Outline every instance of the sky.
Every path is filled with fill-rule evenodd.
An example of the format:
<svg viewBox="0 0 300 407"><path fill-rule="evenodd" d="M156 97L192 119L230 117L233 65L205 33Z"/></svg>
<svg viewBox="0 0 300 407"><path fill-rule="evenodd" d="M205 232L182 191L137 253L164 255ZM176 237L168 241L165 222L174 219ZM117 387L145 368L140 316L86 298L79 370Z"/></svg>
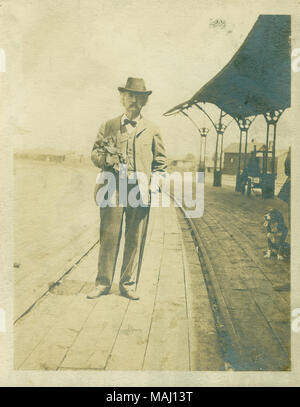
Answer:
<svg viewBox="0 0 300 407"><path fill-rule="evenodd" d="M296 3L288 0L283 4L279 1L209 0L162 1L154 0L63 0L19 0L4 2L6 18L12 28L9 32L12 36L8 48L8 65L13 59L14 69L14 83L11 88L14 99L11 115L10 127L16 148L51 148L77 151L83 154L89 154L101 123L122 113L117 87L125 84L128 76L145 78L147 88L153 91L143 112L144 116L158 124L170 157L180 157L188 153L199 154L199 136L193 124L182 116L164 117L163 113L175 105L188 99L209 80L223 68L242 44L260 14L289 14L289 6ZM293 105L281 118L278 127L278 147L287 149L296 130L295 121L297 106ZM263 117L257 117L250 131L249 138L262 142L265 137L266 125ZM239 129L233 121L225 132L224 145L239 141ZM207 139L207 153L212 156L216 139L215 132L211 129ZM196 111L193 116L198 124L210 127L209 122ZM217 119L217 109L209 107L212 117Z"/></svg>

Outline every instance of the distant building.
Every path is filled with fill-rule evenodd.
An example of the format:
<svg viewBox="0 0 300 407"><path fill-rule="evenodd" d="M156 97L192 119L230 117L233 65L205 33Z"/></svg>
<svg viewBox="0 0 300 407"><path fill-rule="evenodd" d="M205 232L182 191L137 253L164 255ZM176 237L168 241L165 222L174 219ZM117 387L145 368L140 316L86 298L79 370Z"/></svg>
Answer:
<svg viewBox="0 0 300 407"><path fill-rule="evenodd" d="M171 171L188 171L192 172L199 171L204 171L200 169L199 168L199 158L194 157L193 159L188 159L187 155L184 159L182 158L169 159L168 162L168 169ZM205 159L205 168L206 172L212 172L214 167L214 159L206 156Z"/></svg>
<svg viewBox="0 0 300 407"><path fill-rule="evenodd" d="M14 152L14 157L16 158L27 159L43 161L52 162L63 162L65 159L65 153L50 149L34 149L22 150L16 149Z"/></svg>
<svg viewBox="0 0 300 407"><path fill-rule="evenodd" d="M224 149L223 173L235 175L238 169L239 151L239 143L232 143ZM288 151L284 150L276 150L275 155L275 173L277 173L278 177L281 176L284 171L284 161L287 155ZM263 159L262 156L262 152L265 147L264 143L257 143L249 142L247 145L247 161L250 157L250 154L256 149L259 159L259 166L261 172L262 170L262 163ZM242 152L241 157L241 168L243 168L244 158L244 152L245 146L246 145L242 144L241 149ZM269 172L271 169L271 154L269 153L268 158L268 162L267 166ZM268 149L271 150L271 144Z"/></svg>
<svg viewBox="0 0 300 407"><path fill-rule="evenodd" d="M86 156L82 154L72 151L61 151L53 149L45 149L39 148L37 149L15 149L14 154L15 158L27 159L43 161L50 162L58 162L56 163L64 162L72 164L73 163L82 163L86 164L86 163L91 161L90 156Z"/></svg>
<svg viewBox="0 0 300 407"><path fill-rule="evenodd" d="M81 155L75 152L71 151L70 152L66 152L65 155L65 161L70 162L80 162L81 156Z"/></svg>
<svg viewBox="0 0 300 407"><path fill-rule="evenodd" d="M195 171L196 165L196 161L192 160L180 159L172 159L174 160L169 160L168 164L168 168L173 170L176 171L176 170L181 171L179 170L186 171Z"/></svg>
<svg viewBox="0 0 300 407"><path fill-rule="evenodd" d="M214 166L214 156L212 157L206 157L205 159L205 163L206 171L209 172L213 172Z"/></svg>

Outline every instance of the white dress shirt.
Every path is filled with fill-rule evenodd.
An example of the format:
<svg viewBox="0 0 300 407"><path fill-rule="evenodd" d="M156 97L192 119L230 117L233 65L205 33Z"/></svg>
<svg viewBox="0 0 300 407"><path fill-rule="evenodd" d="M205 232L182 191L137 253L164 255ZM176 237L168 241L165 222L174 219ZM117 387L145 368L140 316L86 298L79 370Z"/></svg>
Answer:
<svg viewBox="0 0 300 407"><path fill-rule="evenodd" d="M135 173L133 170L134 164L132 160L134 159L133 156L133 137L132 133L136 130L136 126L133 126L129 123L125 125L124 123L125 119L130 120L125 113L121 118L121 125L126 127L125 128L129 138L127 141L127 146L126 150L127 150L126 154L129 154L128 160L130 156L131 158L131 164L127 163L129 164L123 166L123 170L126 168L128 178L135 178ZM138 117L132 120L136 122L137 123L141 119L141 115L138 116Z"/></svg>
<svg viewBox="0 0 300 407"><path fill-rule="evenodd" d="M134 127L129 123L125 125L126 129L126 130L129 134L133 132L136 128L136 126ZM130 120L127 116L128 115L124 114L123 115L121 119L121 124L124 125L124 121L125 119ZM140 119L141 119L141 115L139 114L140 115L131 121L133 121L137 122L137 124Z"/></svg>

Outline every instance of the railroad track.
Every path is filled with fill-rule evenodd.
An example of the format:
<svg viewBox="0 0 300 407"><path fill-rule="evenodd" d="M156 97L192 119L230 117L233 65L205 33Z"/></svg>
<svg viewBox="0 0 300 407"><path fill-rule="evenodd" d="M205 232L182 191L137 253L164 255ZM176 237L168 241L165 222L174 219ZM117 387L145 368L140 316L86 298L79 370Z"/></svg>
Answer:
<svg viewBox="0 0 300 407"><path fill-rule="evenodd" d="M195 246L203 275L206 285L208 295L215 323L216 330L218 337L220 348L223 358L225 370L234 371L236 366L241 364L242 354L240 346L240 339L232 323L232 321L227 309L219 284L212 265L204 245L201 242L201 240L197 226L194 220L186 215L186 210L179 203L177 208L184 221L188 226ZM178 202L174 196L171 193L170 196L174 202Z"/></svg>

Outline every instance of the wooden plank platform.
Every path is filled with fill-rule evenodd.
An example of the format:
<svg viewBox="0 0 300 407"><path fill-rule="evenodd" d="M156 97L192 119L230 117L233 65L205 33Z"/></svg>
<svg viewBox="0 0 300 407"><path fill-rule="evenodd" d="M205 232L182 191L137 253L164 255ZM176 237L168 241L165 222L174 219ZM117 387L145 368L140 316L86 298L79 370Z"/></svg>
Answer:
<svg viewBox="0 0 300 407"><path fill-rule="evenodd" d="M92 199L92 187L95 176L95 169L31 162L16 163L15 280L15 314L14 357L16 369L54 370L63 369L136 370L192 370L215 371L227 369L242 370L290 370L290 276L289 263L263 258L263 250L266 246L266 234L262 224L264 211L271 203L254 197L246 198L227 188L214 188L206 184L204 217L194 220L200 238L202 269L190 232L185 221L175 208L152 208L139 288L141 295L140 302L130 301L119 295L118 276L122 254L121 247L115 280L110 295L94 300L87 300L86 295L93 287L97 271L99 212ZM276 198L272 203L287 218L287 208ZM60 279L64 278L48 292L49 284ZM207 286L212 298L208 299Z"/></svg>
<svg viewBox="0 0 300 407"><path fill-rule="evenodd" d="M99 245L95 246L65 278L37 303L33 309L15 324L15 369L27 370L93 369L100 370L219 370L223 368L221 355L207 293L200 266L191 240L186 237L183 244L182 232L177 218L176 209L172 208L152 208L139 286L141 300L131 301L119 295L118 288L118 281L122 251L120 251L114 283L110 294L94 300L88 300L85 295L93 286L97 271L97 260Z"/></svg>

